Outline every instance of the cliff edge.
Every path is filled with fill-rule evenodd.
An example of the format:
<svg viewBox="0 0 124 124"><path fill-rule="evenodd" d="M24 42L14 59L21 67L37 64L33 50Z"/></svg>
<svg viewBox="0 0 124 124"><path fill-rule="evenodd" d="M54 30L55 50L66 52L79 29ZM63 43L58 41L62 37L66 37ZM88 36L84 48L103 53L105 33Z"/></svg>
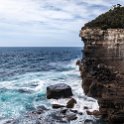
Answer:
<svg viewBox="0 0 124 124"><path fill-rule="evenodd" d="M99 16L99 17L92 21L88 23L82 28L80 32L80 36L82 39L84 43L83 56L82 62L80 64L80 69L82 80L82 86L84 90L86 95L93 97L97 99L100 107L99 110L101 117L109 121L113 124L120 124L124 123L124 24L124 13L121 17L123 10L124 12L124 8L117 4L117 6L108 12ZM111 17L112 16L108 16L112 14L112 13L116 14ZM116 20L121 20L121 24L120 21L116 22ZM114 21L113 18L118 18ZM111 25L116 24L115 27Z"/></svg>

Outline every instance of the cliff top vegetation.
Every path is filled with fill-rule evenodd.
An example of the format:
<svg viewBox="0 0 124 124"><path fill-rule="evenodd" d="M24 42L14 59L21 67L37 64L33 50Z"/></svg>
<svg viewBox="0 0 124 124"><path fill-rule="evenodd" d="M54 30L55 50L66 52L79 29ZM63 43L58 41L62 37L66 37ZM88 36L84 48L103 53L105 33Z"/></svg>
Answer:
<svg viewBox="0 0 124 124"><path fill-rule="evenodd" d="M106 30L104 29L113 28L124 28L124 6L123 6L119 4L118 4L116 5L115 5L107 12L99 16L95 19L90 22L86 23L84 27L82 29L87 27L92 28L100 28Z"/></svg>

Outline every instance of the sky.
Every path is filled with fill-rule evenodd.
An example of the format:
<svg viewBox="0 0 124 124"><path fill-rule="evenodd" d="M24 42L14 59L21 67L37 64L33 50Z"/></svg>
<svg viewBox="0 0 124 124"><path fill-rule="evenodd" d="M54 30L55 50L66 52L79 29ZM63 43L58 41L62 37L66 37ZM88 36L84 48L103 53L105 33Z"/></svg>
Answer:
<svg viewBox="0 0 124 124"><path fill-rule="evenodd" d="M109 10L112 6L112 5L119 4L117 3L124 5L124 0L0 0L0 47L7 46L7 47L12 46L19 46L17 47L28 46L35 47L52 46L67 47L65 46L81 47L83 43L81 41L79 34L81 28L84 24L93 19L99 15Z"/></svg>

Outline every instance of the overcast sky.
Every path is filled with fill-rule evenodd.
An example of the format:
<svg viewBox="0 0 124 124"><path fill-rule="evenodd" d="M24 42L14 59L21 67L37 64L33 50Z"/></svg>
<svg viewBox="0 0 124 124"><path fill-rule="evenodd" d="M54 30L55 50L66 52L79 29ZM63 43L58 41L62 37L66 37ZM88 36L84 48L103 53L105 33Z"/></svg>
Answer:
<svg viewBox="0 0 124 124"><path fill-rule="evenodd" d="M105 12L109 9L110 9L112 5L119 3L123 5L124 5L124 0L0 0L0 46L82 46L82 42L80 41L79 34L80 28L87 22L93 19L100 14Z"/></svg>

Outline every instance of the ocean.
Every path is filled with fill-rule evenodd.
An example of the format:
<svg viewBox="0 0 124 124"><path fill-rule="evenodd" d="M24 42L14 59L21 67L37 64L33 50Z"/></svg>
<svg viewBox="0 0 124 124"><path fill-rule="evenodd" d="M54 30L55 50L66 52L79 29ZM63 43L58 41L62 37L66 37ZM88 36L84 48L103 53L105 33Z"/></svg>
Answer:
<svg viewBox="0 0 124 124"><path fill-rule="evenodd" d="M51 103L63 103L67 101L64 99L57 100L51 99L53 100L48 100L46 97L46 87L53 84L61 83L65 83L71 86L74 96L74 97L78 102L79 103L75 106L75 110L76 109L85 113L84 109L84 106L87 106L92 110L98 109L98 105L96 100L92 98L87 97L84 93L81 84L82 81L80 77L80 73L78 67L76 66L76 62L77 60L82 58L82 54L81 52L82 48L76 47L36 47L32 48L24 47L16 48L13 47L9 48L0 48L0 124L1 124L3 119L16 118L20 116L24 113L31 111L36 107L42 105L47 106L45 107L51 108ZM84 114L83 118L89 118L89 116L85 114Z"/></svg>

